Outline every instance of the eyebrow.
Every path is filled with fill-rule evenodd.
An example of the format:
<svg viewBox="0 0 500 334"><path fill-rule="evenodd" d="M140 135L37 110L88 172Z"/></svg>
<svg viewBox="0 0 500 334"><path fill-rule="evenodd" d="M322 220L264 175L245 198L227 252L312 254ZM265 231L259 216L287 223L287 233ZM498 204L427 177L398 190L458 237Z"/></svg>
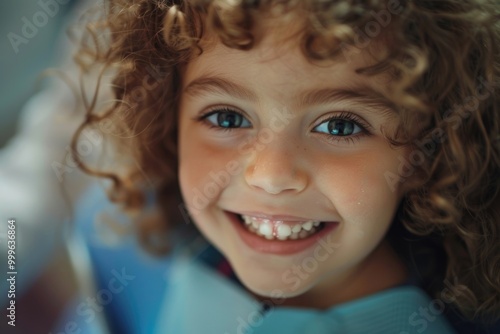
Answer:
<svg viewBox="0 0 500 334"><path fill-rule="evenodd" d="M376 110L383 116L390 118L396 115L396 108L392 102L379 93L369 88L347 89L335 89L328 88L324 89L317 89L304 92L297 97L297 102L300 107L315 105L326 104L342 101L346 101L360 105L367 106ZM202 76L188 84L184 90L184 92L191 95L202 94L226 94L241 99L255 102L259 99L254 92L236 83L230 81L221 77L211 76Z"/></svg>
<svg viewBox="0 0 500 334"><path fill-rule="evenodd" d="M238 84L232 82L220 77L207 76L203 76L191 82L184 90L184 92L191 95L212 93L213 94L225 94L233 96L242 99L251 101L255 103L258 99L256 94L250 90L245 88Z"/></svg>
<svg viewBox="0 0 500 334"><path fill-rule="evenodd" d="M391 118L397 114L395 105L381 94L372 89L368 88L346 89L328 89L324 89L307 91L299 96L299 103L300 107L314 105L327 104L342 101L354 102L356 105L368 107L380 112L383 117Z"/></svg>

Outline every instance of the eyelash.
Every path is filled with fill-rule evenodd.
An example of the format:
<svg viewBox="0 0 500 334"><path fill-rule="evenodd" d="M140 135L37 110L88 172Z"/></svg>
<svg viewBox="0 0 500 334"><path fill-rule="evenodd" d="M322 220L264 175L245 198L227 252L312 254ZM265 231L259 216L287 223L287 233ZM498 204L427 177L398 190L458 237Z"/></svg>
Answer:
<svg viewBox="0 0 500 334"><path fill-rule="evenodd" d="M356 134L347 136L338 136L326 134L328 139L329 140L333 140L337 142L343 141L348 144L354 144L355 140L359 141L363 137L372 135L372 133L368 130L372 128L365 120L355 114L345 111L343 111L338 114L331 116L331 115L319 120L314 127L315 128L321 124L334 120L342 120L349 121L353 123L360 128L360 132ZM317 133L322 133L320 132L314 131Z"/></svg>
<svg viewBox="0 0 500 334"><path fill-rule="evenodd" d="M206 120L209 116L222 112L232 113L237 114L242 117L246 118L244 114L233 109L226 107L215 107L211 108L206 112L194 118L196 120L207 126L211 129L215 129L217 131L226 132L230 132L236 129L241 129L239 128L227 128L218 126L211 123Z"/></svg>
<svg viewBox="0 0 500 334"><path fill-rule="evenodd" d="M368 123L358 116L350 112L343 111L339 114L325 117L316 123L315 128L326 122L334 120L344 120L352 122L362 130L357 134L346 136L338 136L322 133L328 137L328 140L333 140L337 142L343 141L349 144L354 143L355 139L359 141L362 137L369 136L372 134L369 130L371 127ZM225 133L238 129L243 129L238 127L230 128L217 126L206 120L210 116L221 112L225 112L237 114L241 117L246 119L246 117L243 113L227 107L214 107L200 115L195 117L194 120L198 121L211 129ZM322 132L313 131L317 134Z"/></svg>

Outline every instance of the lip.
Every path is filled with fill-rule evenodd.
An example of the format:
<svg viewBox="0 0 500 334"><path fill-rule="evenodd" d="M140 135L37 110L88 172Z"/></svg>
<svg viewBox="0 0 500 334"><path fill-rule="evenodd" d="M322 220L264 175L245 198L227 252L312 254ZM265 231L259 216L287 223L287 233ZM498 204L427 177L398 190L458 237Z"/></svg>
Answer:
<svg viewBox="0 0 500 334"><path fill-rule="evenodd" d="M306 250L316 245L319 240L320 239L333 231L339 224L336 222L326 222L323 228L317 233L310 237L304 239L290 240L268 240L254 234L247 230L242 224L235 213L224 211L225 214L232 223L242 241L249 247L255 251L260 253L280 255L289 255L298 253Z"/></svg>

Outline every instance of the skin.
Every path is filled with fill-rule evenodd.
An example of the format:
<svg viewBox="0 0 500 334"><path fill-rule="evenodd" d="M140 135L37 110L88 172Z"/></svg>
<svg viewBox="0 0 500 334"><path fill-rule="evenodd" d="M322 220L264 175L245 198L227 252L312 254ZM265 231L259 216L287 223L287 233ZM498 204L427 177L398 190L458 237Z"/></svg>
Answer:
<svg viewBox="0 0 500 334"><path fill-rule="evenodd" d="M400 190L392 191L384 176L386 172L397 173L404 150L391 148L382 131L389 135L398 125L398 114L387 108L373 106L362 98L336 99L328 102L314 100L302 105L296 98L308 91L326 89L351 90L362 95L382 95L388 78L363 76L355 73L355 69L371 64L372 58L365 51L348 60L342 59L313 64L304 57L289 25L270 28L264 22L261 26L263 33L252 50L244 51L227 48L209 31L204 38L204 52L190 61L184 69L179 112L179 171L182 196L200 231L226 256L239 278L252 294L261 299L283 297L272 300L283 305L321 309L383 290L403 282L407 275L405 266L384 239L402 195ZM336 249L331 254L314 252L320 244L299 253L288 255L262 254L246 246L241 240L223 211L252 211L279 213L325 221L336 221L340 225L323 239ZM327 116L339 116L347 112L362 120L370 134L359 133L344 137L328 135ZM204 120L197 119L198 114L226 108L245 114L244 127L225 132L210 127L206 124L219 125L216 115ZM249 91L255 99L211 87L196 80L207 77L224 79ZM213 174L224 173L231 175L230 180L214 185ZM313 262L317 264L313 271L305 265Z"/></svg>

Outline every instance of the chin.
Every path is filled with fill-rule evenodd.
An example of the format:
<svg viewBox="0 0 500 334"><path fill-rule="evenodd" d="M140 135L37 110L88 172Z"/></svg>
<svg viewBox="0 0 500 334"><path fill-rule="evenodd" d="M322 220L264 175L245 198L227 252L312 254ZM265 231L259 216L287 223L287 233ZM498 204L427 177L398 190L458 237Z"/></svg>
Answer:
<svg viewBox="0 0 500 334"><path fill-rule="evenodd" d="M235 272L242 283L249 291L264 298L278 301L284 298L290 298L298 296L307 292L315 285L312 277L309 277L303 280L295 280L292 285L290 281L286 281L281 273L265 273L253 270L252 272L242 271L238 271L235 267Z"/></svg>

